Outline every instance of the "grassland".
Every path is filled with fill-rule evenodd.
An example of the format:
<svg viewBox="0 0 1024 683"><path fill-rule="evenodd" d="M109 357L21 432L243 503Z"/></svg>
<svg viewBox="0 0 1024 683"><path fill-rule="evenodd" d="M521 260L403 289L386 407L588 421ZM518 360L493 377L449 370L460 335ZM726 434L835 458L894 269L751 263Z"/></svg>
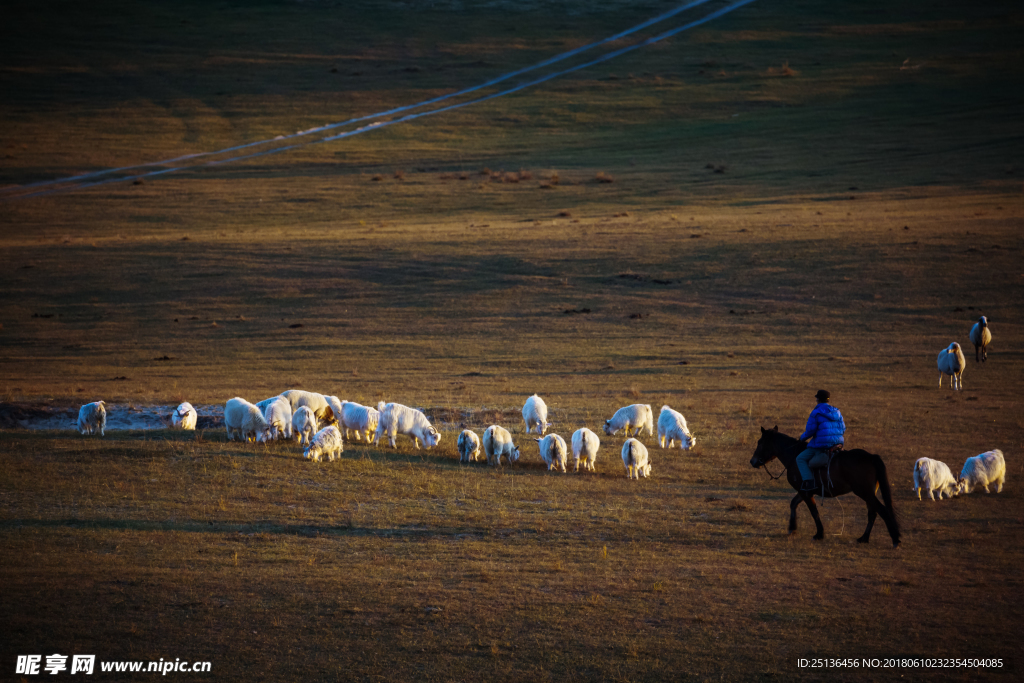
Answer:
<svg viewBox="0 0 1024 683"><path fill-rule="evenodd" d="M368 403L384 398L423 407L446 432L438 450L348 448L340 462L311 465L287 445L253 448L225 442L222 433L112 432L102 441L60 432L0 431L1 671L10 676L16 654L93 653L105 660L180 658L212 661L214 680L1015 680L1020 664L1014 629L1021 618L1022 505L1024 240L1022 11L1013 4L868 2L845 6L760 2L680 38L526 92L332 144L146 180L0 203L0 397L4 402L72 406L94 399L145 404L264 397L296 385ZM436 96L608 35L672 4L349 3L119 3L15 5L0 32L0 184L16 185L227 147ZM867 548L854 542L866 521L855 499L825 503L826 540L815 544L806 512L797 535L785 535L789 490L748 465L760 425L798 433L819 387L829 388L848 421L850 442L886 458L907 536L896 553L880 528ZM528 441L523 465L498 471L456 463L455 433L499 422L521 433L517 407L535 390L547 398L558 433L596 425L622 403L671 404L685 413L700 442L694 453L653 451L654 478L627 483L617 456L621 437L604 439L596 475L546 474ZM951 464L995 446L1007 453L1008 485L1002 494L919 504L909 489L913 461L927 455ZM1003 657L1004 670L799 670L797 657ZM936 388L935 354L987 314L995 337L987 364L967 367L962 393Z"/></svg>

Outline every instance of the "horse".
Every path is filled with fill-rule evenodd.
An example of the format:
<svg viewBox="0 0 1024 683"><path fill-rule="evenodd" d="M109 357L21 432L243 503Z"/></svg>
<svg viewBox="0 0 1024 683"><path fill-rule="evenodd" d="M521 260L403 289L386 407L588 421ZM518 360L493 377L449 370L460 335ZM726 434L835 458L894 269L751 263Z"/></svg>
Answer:
<svg viewBox="0 0 1024 683"><path fill-rule="evenodd" d="M797 529L796 510L801 502L805 502L815 522L817 533L813 536L813 540L823 540L824 529L813 497L815 493L827 497L836 497L852 492L865 501L868 509L868 521L866 531L856 541L867 544L877 515L882 516L895 548L899 547L901 531L893 505L891 490L884 463L880 456L858 449L839 451L830 458L828 467L814 472L816 489L809 492L800 492L802 480L796 466L796 456L807 447L804 442L779 432L777 424L772 430L761 429L761 435L749 464L757 469L776 458L786 467L788 481L798 493L790 503L791 513L788 530L792 535ZM880 489L884 503L879 501L875 494Z"/></svg>

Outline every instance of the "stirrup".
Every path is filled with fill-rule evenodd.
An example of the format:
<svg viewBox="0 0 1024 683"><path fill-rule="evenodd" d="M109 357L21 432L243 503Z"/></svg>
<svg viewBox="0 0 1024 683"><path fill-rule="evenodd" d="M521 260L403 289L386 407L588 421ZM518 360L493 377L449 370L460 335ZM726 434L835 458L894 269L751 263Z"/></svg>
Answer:
<svg viewBox="0 0 1024 683"><path fill-rule="evenodd" d="M817 490L818 488L814 481L815 480L803 480L800 490L802 492L812 492Z"/></svg>

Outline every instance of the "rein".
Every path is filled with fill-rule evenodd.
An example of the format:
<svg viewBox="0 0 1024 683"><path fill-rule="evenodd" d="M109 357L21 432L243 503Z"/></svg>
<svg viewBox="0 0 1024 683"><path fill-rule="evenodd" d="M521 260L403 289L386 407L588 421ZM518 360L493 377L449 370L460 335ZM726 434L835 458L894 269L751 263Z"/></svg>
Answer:
<svg viewBox="0 0 1024 683"><path fill-rule="evenodd" d="M763 468L770 478L770 479L775 480L779 479L784 473L785 475L786 470L785 466L778 476L773 476L767 468L767 463L763 463L761 467Z"/></svg>

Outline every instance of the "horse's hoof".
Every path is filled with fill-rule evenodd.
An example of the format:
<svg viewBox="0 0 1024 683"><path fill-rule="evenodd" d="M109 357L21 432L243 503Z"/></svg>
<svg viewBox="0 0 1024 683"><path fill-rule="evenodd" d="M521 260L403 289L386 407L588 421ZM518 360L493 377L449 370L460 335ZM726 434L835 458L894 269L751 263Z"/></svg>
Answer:
<svg viewBox="0 0 1024 683"><path fill-rule="evenodd" d="M856 539L858 543L868 543L869 539L863 536Z"/></svg>
<svg viewBox="0 0 1024 683"><path fill-rule="evenodd" d="M899 549L901 545L901 541L897 540L893 542L893 547L894 551Z"/></svg>
<svg viewBox="0 0 1024 683"><path fill-rule="evenodd" d="M814 540L819 541L823 540L824 536L823 534L819 535L820 534L817 534L812 537L813 539Z"/></svg>

